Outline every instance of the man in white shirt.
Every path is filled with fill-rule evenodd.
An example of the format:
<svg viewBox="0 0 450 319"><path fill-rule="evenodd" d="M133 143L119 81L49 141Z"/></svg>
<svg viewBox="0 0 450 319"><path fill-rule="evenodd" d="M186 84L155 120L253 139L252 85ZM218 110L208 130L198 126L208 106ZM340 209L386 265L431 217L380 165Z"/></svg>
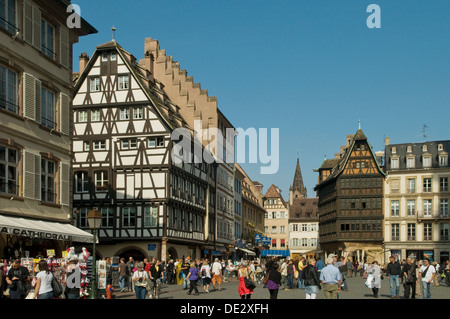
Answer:
<svg viewBox="0 0 450 319"><path fill-rule="evenodd" d="M216 282L217 282L219 287L219 291L221 291L222 275L222 266L217 257L215 260L215 261L212 266L212 271L213 277L211 281L213 286L214 290L216 290Z"/></svg>
<svg viewBox="0 0 450 319"><path fill-rule="evenodd" d="M421 280L422 281L423 291L423 299L431 299L431 291L432 283L436 275L436 271L434 266L432 265L431 264L429 259L425 257L424 261L424 265L421 266L419 271L419 275L417 281L419 284Z"/></svg>

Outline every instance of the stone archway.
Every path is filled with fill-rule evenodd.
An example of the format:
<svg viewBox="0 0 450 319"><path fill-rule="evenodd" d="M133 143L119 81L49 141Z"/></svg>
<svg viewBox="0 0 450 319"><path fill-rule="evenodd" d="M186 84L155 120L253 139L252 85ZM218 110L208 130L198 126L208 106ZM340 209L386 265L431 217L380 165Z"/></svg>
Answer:
<svg viewBox="0 0 450 319"><path fill-rule="evenodd" d="M143 258L148 258L148 256L147 252L146 252L140 248L135 246L128 246L123 248L122 248L115 253L115 256L118 256L122 258L125 258L125 262L127 262L129 258L129 257L133 257L133 260L138 261L142 261L145 259Z"/></svg>
<svg viewBox="0 0 450 319"><path fill-rule="evenodd" d="M169 247L167 250L167 258L168 260L172 259L174 260L178 259L178 255L177 250L173 247Z"/></svg>

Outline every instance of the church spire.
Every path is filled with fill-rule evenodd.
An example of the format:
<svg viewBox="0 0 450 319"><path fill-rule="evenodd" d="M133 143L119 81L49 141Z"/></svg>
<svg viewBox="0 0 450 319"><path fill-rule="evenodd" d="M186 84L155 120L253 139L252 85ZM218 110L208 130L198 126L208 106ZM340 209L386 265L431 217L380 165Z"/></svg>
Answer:
<svg viewBox="0 0 450 319"><path fill-rule="evenodd" d="M305 186L304 186L300 165L299 158L297 158L297 163L294 177L293 184L291 188L291 191L294 198L306 198L307 196L307 190Z"/></svg>

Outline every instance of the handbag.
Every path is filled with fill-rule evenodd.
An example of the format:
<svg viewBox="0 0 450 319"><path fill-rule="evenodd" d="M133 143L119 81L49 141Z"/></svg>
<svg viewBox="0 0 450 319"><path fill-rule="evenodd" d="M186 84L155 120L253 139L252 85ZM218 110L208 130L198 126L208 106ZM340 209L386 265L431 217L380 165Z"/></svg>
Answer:
<svg viewBox="0 0 450 319"><path fill-rule="evenodd" d="M256 288L256 286L252 280L248 278L244 278L244 281L245 287L251 290L254 290L252 289Z"/></svg>
<svg viewBox="0 0 450 319"><path fill-rule="evenodd" d="M297 279L299 275L299 271L295 270L294 274L294 278Z"/></svg>
<svg viewBox="0 0 450 319"><path fill-rule="evenodd" d="M53 293L55 297L59 297L63 294L64 290L62 286L54 276L53 275L51 284L53 292Z"/></svg>

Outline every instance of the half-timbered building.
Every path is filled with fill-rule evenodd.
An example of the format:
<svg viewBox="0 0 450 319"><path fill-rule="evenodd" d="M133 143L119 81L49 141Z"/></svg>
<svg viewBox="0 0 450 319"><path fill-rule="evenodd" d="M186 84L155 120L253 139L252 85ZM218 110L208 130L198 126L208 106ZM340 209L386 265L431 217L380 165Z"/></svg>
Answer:
<svg viewBox="0 0 450 319"><path fill-rule="evenodd" d="M367 260L376 259L382 263L383 226L383 211L382 207L383 191L383 182L385 174L381 169L372 148L362 130L358 129L355 135L347 136L347 145L341 148L341 152L334 159L326 160L318 170L319 174L319 183L315 186L319 199L319 234L320 246L326 254L333 252L338 253L346 251L354 252L356 258L365 256Z"/></svg>
<svg viewBox="0 0 450 319"><path fill-rule="evenodd" d="M214 208L210 198L215 196L215 164L208 164L203 160L194 161L192 152L188 160L176 161L189 154L178 153L172 158L173 142L170 135L178 128L189 128L179 112L179 107L171 102L164 90L163 85L154 78L152 73L137 63L135 57L124 49L114 40L98 47L90 60L84 53L80 58L80 73L76 85L76 95L74 101L74 140L73 144L74 158L74 209L77 214L79 228L87 228L86 212L95 207L103 213L103 221L99 239L100 256L137 255L143 257L157 257L163 260L185 256L200 257L200 252L213 227L214 221L210 216ZM146 55L144 62L151 59L151 55Z"/></svg>

